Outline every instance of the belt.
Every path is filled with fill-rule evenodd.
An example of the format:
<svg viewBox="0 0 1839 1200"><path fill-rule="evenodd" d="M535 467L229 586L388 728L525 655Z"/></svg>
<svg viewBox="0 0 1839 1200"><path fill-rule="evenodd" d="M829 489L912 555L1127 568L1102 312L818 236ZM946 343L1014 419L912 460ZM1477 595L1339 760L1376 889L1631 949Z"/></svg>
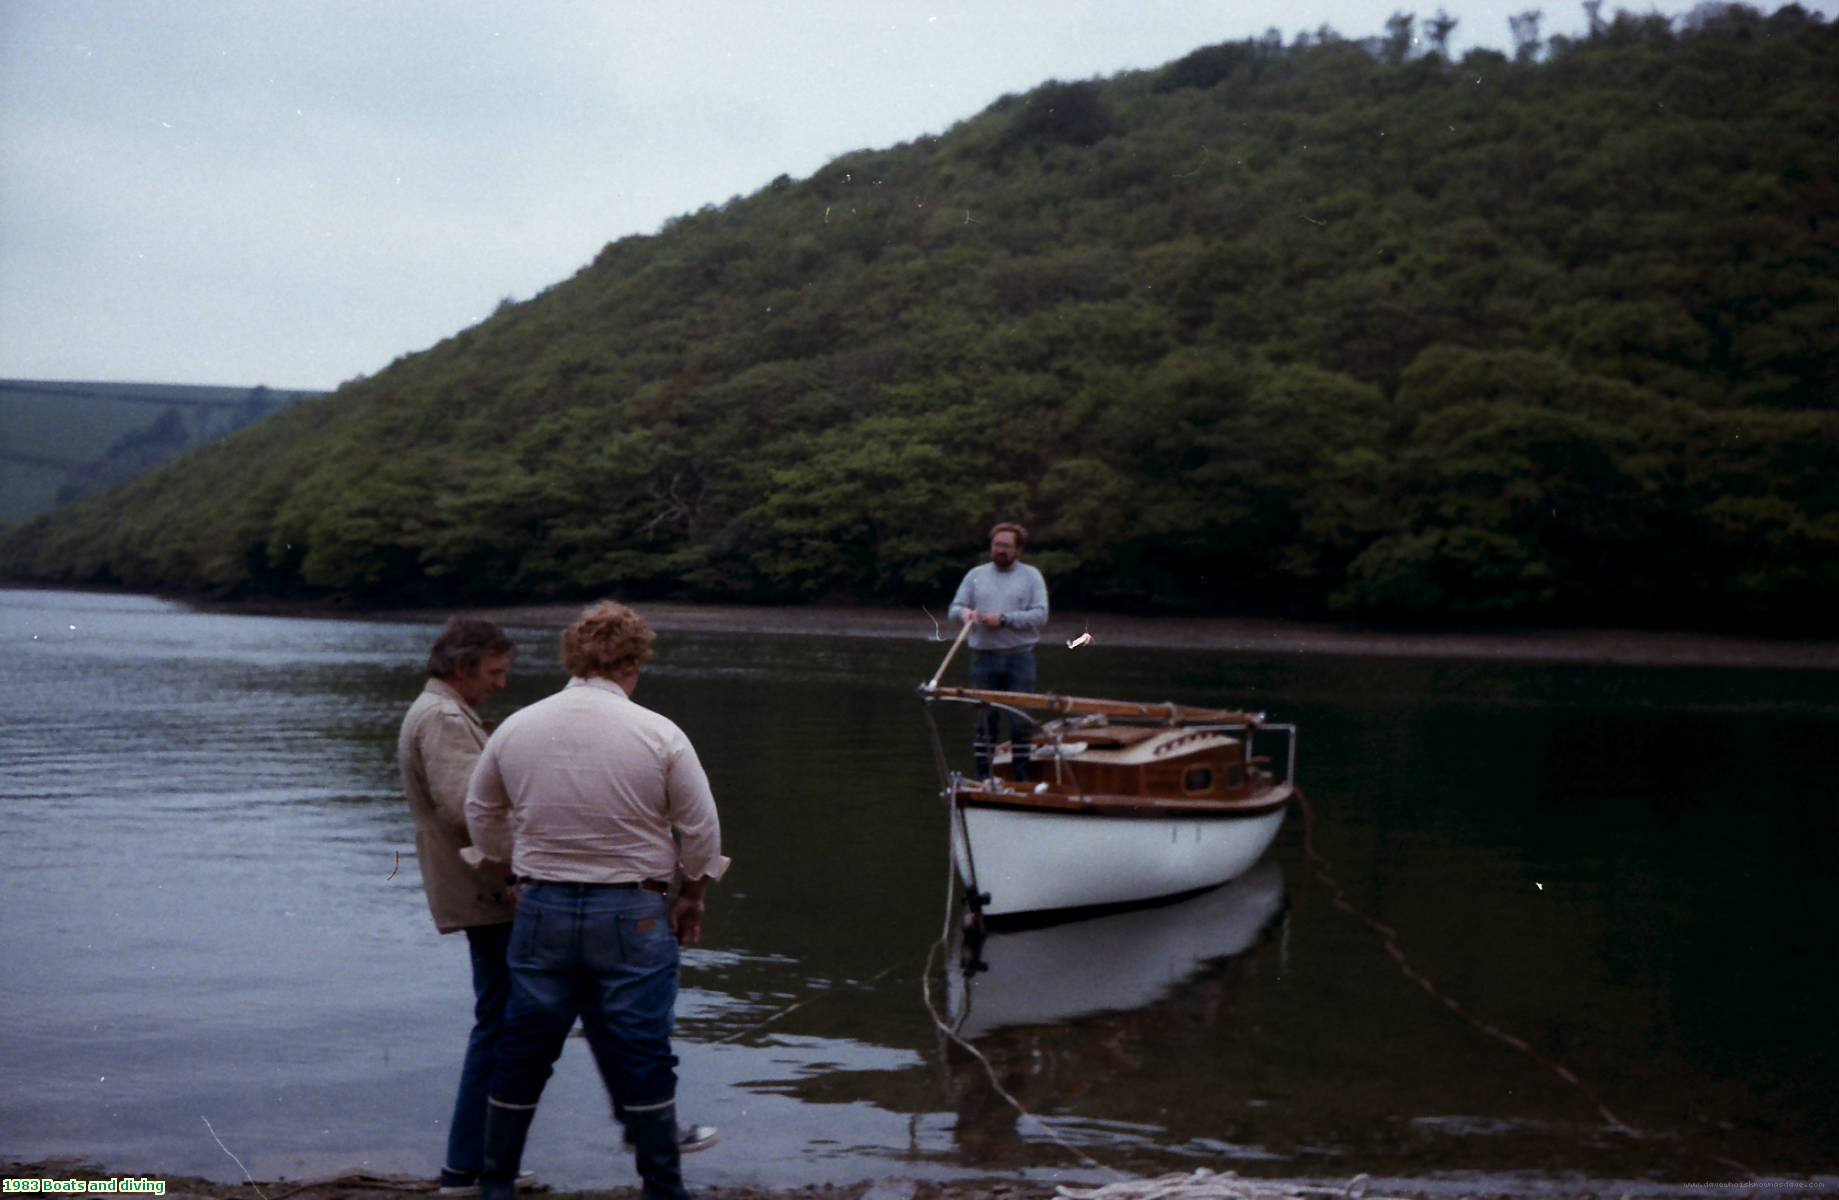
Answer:
<svg viewBox="0 0 1839 1200"><path fill-rule="evenodd" d="M583 889L648 890L664 895L668 894L669 884L653 880L611 882L609 883L547 880L528 877L520 877L517 882L524 884Z"/></svg>

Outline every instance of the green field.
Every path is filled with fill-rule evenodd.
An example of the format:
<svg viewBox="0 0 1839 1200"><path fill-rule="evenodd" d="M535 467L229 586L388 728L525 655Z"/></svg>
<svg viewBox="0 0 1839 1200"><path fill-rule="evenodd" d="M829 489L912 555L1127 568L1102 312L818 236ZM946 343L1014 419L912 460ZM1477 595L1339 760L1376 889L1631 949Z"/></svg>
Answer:
<svg viewBox="0 0 1839 1200"><path fill-rule="evenodd" d="M61 470L16 461L9 458L0 458L0 524L16 521L33 514L50 510L56 503L57 493L67 479L67 473Z"/></svg>
<svg viewBox="0 0 1839 1200"><path fill-rule="evenodd" d="M327 396L0 536L0 571L15 579L432 605L627 596L735 603L941 604L998 520L1019 521L1061 607L1431 624L1582 624L1771 631L1830 628L1839 554L1839 28L1800 10L1712 6L1683 22L1619 13L1579 38L1451 57L1400 14L1379 41L1315 34L1204 46L1162 67L1005 95L936 136L861 152L608 245L570 278ZM120 463L179 433L171 412Z"/></svg>
<svg viewBox="0 0 1839 1200"><path fill-rule="evenodd" d="M318 393L212 386L0 380L0 525L16 523L54 508L64 498L120 482L189 448L217 440L297 400Z"/></svg>

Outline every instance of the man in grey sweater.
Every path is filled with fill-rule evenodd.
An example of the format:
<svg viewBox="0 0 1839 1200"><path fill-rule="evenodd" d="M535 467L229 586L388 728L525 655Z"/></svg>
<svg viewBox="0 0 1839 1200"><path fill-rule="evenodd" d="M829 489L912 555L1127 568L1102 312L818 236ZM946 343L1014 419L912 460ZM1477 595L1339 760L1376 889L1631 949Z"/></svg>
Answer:
<svg viewBox="0 0 1839 1200"><path fill-rule="evenodd" d="M990 531L990 561L967 572L954 597L948 616L951 621L970 624L971 683L974 688L1032 693L1036 687L1036 668L1033 649L1049 616L1046 584L1039 570L1020 561L1027 545L1026 529L1004 521ZM999 715L990 709L979 722L976 747L978 777L989 778L991 751L999 732ZM1012 757L1017 780L1027 778L1027 747L1034 731L1032 722L1010 714L1011 743L1022 749Z"/></svg>

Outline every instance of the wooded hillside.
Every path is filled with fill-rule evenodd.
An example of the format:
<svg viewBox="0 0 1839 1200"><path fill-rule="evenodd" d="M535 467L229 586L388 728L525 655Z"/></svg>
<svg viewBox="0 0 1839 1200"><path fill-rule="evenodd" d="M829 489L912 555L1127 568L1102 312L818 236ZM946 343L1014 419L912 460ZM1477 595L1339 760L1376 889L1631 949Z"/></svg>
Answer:
<svg viewBox="0 0 1839 1200"><path fill-rule="evenodd" d="M439 603L622 594L771 602L819 599L938 603L981 552L992 519L1021 520L1058 603L1178 611L1785 628L1827 617L1839 589L1839 29L1801 11L1700 10L1691 29L1622 14L1582 39L1465 56L1413 55L1409 22L1368 44L1321 35L1208 46L1160 69L1007 96L938 137L864 153L613 244L574 277L380 373L11 534L0 561L14 578Z"/></svg>

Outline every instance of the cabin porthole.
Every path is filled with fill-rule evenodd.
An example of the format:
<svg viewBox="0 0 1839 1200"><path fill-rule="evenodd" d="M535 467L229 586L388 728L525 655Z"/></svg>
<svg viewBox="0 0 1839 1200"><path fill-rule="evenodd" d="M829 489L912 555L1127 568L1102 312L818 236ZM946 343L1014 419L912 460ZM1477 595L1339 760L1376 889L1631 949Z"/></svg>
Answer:
<svg viewBox="0 0 1839 1200"><path fill-rule="evenodd" d="M1182 784L1184 792L1191 794L1209 792L1213 785L1213 771L1211 767L1190 767L1184 774Z"/></svg>

